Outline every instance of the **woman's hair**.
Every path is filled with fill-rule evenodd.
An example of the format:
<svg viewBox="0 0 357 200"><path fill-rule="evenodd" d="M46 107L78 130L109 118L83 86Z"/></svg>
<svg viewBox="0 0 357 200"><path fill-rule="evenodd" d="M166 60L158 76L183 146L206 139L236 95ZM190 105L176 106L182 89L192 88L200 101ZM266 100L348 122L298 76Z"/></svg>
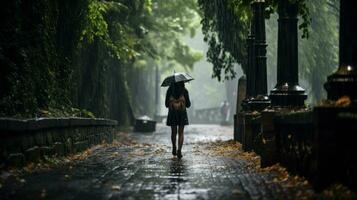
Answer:
<svg viewBox="0 0 357 200"><path fill-rule="evenodd" d="M178 98L182 95L184 94L185 89L184 82L178 82L176 83L172 83L169 88L170 91L173 97L177 99Z"/></svg>

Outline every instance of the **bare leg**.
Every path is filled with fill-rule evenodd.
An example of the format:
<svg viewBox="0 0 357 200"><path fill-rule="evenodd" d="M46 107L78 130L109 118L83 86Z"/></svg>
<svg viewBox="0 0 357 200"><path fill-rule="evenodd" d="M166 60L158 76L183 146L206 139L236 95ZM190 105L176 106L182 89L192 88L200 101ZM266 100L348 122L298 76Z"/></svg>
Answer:
<svg viewBox="0 0 357 200"><path fill-rule="evenodd" d="M176 144L177 130L177 126L171 126L171 135L172 149L173 147L172 154L175 155L176 155Z"/></svg>
<svg viewBox="0 0 357 200"><path fill-rule="evenodd" d="M179 134L178 149L178 157L182 158L180 157L182 157L181 150L183 145L184 139L184 126L179 126L178 130Z"/></svg>

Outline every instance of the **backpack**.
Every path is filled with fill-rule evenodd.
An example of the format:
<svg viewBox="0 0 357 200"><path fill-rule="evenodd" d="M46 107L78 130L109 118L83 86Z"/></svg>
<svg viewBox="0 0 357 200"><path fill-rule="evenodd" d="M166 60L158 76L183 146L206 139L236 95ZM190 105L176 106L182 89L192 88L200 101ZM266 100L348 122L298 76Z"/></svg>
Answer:
<svg viewBox="0 0 357 200"><path fill-rule="evenodd" d="M177 99L176 99L172 96L170 96L170 104L169 102L170 108L171 110L180 111L184 111L186 108L186 103L185 99L183 95L182 95Z"/></svg>

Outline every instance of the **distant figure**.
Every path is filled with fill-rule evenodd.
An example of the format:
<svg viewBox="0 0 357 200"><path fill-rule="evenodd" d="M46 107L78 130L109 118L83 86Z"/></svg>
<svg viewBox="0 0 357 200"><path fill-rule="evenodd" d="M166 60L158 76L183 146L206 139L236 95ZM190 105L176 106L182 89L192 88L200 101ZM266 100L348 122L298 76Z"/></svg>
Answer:
<svg viewBox="0 0 357 200"><path fill-rule="evenodd" d="M188 92L184 85L184 82L178 82L170 85L168 89L166 94L165 105L168 109L167 126L171 126L172 154L179 158L183 157L181 151L184 139L184 126L189 124L187 114L186 108L189 108L191 105ZM179 134L178 146L178 150L176 152L176 144L177 130Z"/></svg>
<svg viewBox="0 0 357 200"><path fill-rule="evenodd" d="M228 101L224 100L226 101L222 102L220 110L221 111L222 123L223 124L227 124L229 122L230 108Z"/></svg>

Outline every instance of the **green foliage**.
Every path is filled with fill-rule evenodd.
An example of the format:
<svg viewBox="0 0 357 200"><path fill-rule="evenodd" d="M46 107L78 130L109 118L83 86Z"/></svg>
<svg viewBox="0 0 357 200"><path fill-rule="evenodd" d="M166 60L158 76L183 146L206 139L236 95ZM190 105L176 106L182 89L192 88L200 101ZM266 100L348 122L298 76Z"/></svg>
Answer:
<svg viewBox="0 0 357 200"><path fill-rule="evenodd" d="M126 20L130 15L129 11L135 8L129 7L131 4L125 5L125 1L106 1L90 0L87 10L86 20L86 24L82 32L81 40L86 42L90 44L97 40L105 45L108 50L110 55L124 61L128 61L138 54L135 48L138 39L133 30L133 26L127 23ZM121 17L126 16L123 18Z"/></svg>
<svg viewBox="0 0 357 200"><path fill-rule="evenodd" d="M182 42L182 36L189 34L194 36L194 31L199 24L195 0L178 0L174 1L160 0L80 0L76 1L66 0L40 0L38 1L9 1L3 4L0 10L3 16L1 20L0 45L0 63L2 67L0 75L0 116L32 117L36 115L53 116L82 115L93 117L92 113L100 117L109 117L117 119L123 124L132 120L136 105L131 105L131 102L142 103L147 106L153 106L151 101L144 101L139 91L133 89L138 88L152 89L154 83L148 74L152 73L154 64L164 68L180 66L188 69L203 56L200 53L190 48ZM144 61L138 69L136 65L140 60ZM142 77L142 83L134 80L138 77ZM144 94L151 98L152 94ZM140 101L131 101L138 98Z"/></svg>
<svg viewBox="0 0 357 200"><path fill-rule="evenodd" d="M94 114L88 110L75 108L50 108L47 110L40 110L36 113L36 117L47 117L45 118L54 117L74 117L91 118L95 118Z"/></svg>
<svg viewBox="0 0 357 200"><path fill-rule="evenodd" d="M148 34L144 38L144 43L150 43L147 54L154 58L155 64L160 66L164 70L171 70L175 68L180 68L191 69L194 63L201 59L202 57L201 53L190 48L181 40L184 35L194 35L195 31L199 24L196 2L195 0L181 0L177 1L157 0L152 0L152 13L146 18L146 22L144 27L148 30Z"/></svg>
<svg viewBox="0 0 357 200"><path fill-rule="evenodd" d="M250 11L244 3L240 1L233 2L229 0L213 0L215 1L207 0L200 0L198 1L202 14L202 30L205 36L204 39L209 45L209 49L207 53L207 60L213 64L213 73L212 77L217 78L220 82L222 71L224 69L225 79L232 78L236 75L233 69L233 64L237 62L239 64L245 66L246 49L245 48L246 42L245 40L248 34L249 20Z"/></svg>
<svg viewBox="0 0 357 200"><path fill-rule="evenodd" d="M1 54L0 60L2 67L0 90L0 114L3 116L16 116L33 117L36 112L40 109L44 109L61 106L67 107L71 106L69 93L72 68L72 58L75 53L79 38L79 31L82 26L82 16L77 14L85 11L86 3L84 0L79 0L74 3L68 0L59 2L43 0L44 1L11 1L3 4L0 11L4 15L1 19L1 40L0 44ZM76 27L76 29L68 29L69 26Z"/></svg>
<svg viewBox="0 0 357 200"><path fill-rule="evenodd" d="M194 31L198 24L194 20L197 16L194 0L174 1L169 2L162 0L142 0L128 1L124 0L104 1L91 0L88 9L88 13L86 19L86 25L82 33L82 40L86 40L90 44L96 39L100 40L110 51L110 55L124 62L131 62L138 58L142 59L148 56L158 60L162 59L171 61L176 64L181 65L188 68L192 68L194 62L198 61L201 57L199 53L191 49L179 39L186 34L194 34Z"/></svg>
<svg viewBox="0 0 357 200"><path fill-rule="evenodd" d="M107 11L108 7L106 3L93 0L89 3L86 18L86 25L82 32L81 39L86 38L89 43L93 42L95 38L97 38L101 39L110 43L109 38L108 29L108 25L104 18L103 14Z"/></svg>

